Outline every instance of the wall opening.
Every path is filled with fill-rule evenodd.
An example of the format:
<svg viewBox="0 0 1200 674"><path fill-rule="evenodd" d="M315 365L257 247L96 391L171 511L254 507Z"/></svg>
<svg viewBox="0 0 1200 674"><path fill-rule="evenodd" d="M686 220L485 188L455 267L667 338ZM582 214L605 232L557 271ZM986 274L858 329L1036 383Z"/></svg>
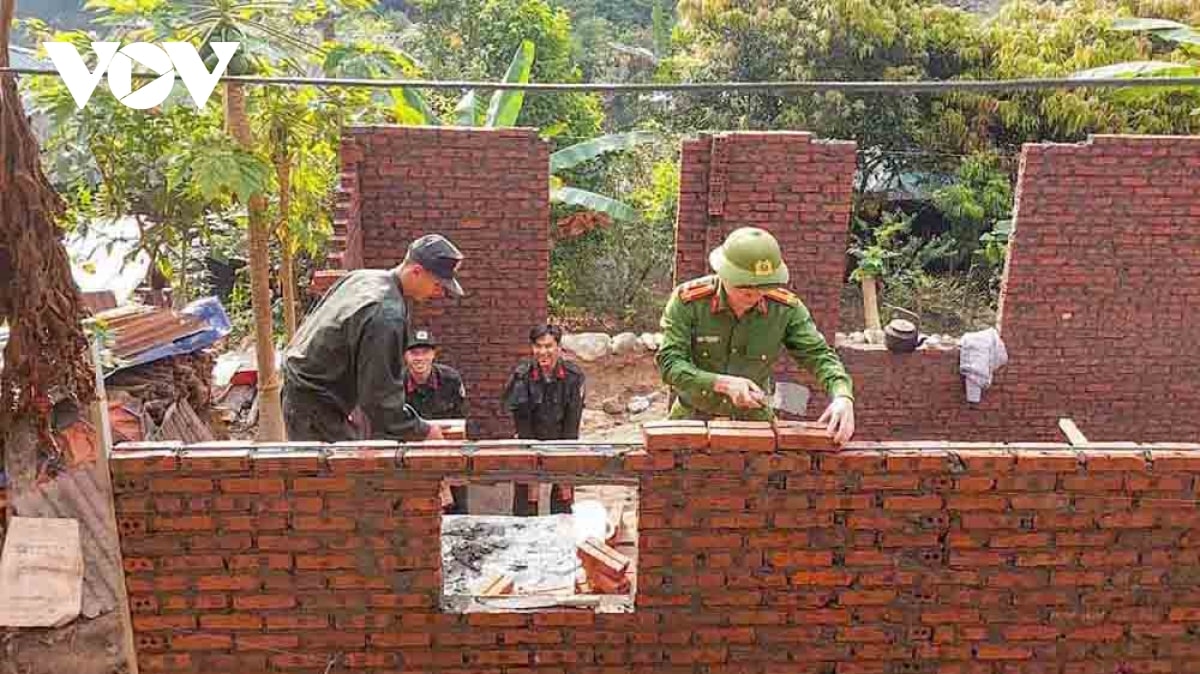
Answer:
<svg viewBox="0 0 1200 674"><path fill-rule="evenodd" d="M565 482L445 480L441 488L443 511L441 523L442 609L453 612L497 612L573 608L604 613L632 613L637 582L638 494L636 483L575 483Z"/></svg>

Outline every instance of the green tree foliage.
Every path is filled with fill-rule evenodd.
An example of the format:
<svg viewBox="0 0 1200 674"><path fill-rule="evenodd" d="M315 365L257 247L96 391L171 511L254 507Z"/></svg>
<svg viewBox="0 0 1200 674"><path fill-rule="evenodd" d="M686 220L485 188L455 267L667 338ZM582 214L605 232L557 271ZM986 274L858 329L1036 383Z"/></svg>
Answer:
<svg viewBox="0 0 1200 674"><path fill-rule="evenodd" d="M420 38L413 46L428 76L447 79L496 80L504 76L514 46L528 39L533 45L537 56L529 79L542 82L575 82L581 80L581 72L573 57L570 19L565 10L553 8L546 0L414 0L411 16L420 26ZM589 94L534 94L528 94L517 125L537 127L550 136L560 136L565 144L593 137L598 133L603 116L599 98ZM430 95L431 106L440 114L447 115L456 107L454 97Z"/></svg>

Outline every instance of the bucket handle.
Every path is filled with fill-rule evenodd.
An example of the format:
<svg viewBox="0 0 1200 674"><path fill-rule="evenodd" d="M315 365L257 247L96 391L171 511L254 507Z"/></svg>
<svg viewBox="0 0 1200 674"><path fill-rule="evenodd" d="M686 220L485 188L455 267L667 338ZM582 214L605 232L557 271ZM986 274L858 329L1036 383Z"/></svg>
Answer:
<svg viewBox="0 0 1200 674"><path fill-rule="evenodd" d="M919 315L914 312L904 308L888 304L883 304L886 308L906 314L914 319L914 322L919 330L920 320Z"/></svg>

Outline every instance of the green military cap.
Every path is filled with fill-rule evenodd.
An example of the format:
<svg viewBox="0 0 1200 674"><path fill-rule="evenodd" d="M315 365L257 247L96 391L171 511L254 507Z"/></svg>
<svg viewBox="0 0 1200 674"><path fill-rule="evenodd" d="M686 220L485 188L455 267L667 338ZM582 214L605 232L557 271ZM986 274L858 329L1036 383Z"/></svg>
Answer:
<svg viewBox="0 0 1200 674"><path fill-rule="evenodd" d="M731 232L722 245L711 252L709 258L710 264L723 282L735 287L758 286L776 286L786 284L789 280L789 271L783 260L778 242L769 232L757 227L742 227Z"/></svg>

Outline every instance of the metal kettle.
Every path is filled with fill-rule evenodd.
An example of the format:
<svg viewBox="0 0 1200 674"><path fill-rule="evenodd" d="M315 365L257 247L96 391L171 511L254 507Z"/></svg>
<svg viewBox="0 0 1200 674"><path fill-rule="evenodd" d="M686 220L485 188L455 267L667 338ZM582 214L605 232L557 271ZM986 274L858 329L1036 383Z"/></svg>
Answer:
<svg viewBox="0 0 1200 674"><path fill-rule="evenodd" d="M919 330L920 319L917 314L904 308L887 305L890 309L912 316L912 321L901 318L894 318L883 329L886 349L894 353L909 353L913 351L925 341L925 337L921 336Z"/></svg>

